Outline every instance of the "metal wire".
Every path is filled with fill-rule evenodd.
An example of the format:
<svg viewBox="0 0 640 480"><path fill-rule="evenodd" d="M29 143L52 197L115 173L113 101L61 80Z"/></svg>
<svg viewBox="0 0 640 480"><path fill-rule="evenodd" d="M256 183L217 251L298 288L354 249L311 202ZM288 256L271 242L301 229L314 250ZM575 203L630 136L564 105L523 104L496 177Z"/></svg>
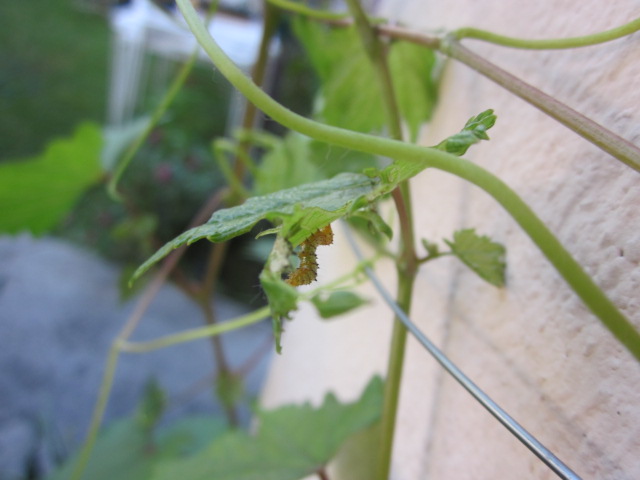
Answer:
<svg viewBox="0 0 640 480"><path fill-rule="evenodd" d="M447 372L493 416L559 477L566 480L582 480L579 476L524 428L494 401L470 379L441 351L424 335L397 304L390 293L384 287L377 276L369 267L365 267L365 272L386 303L414 336ZM355 254L361 262L364 258L351 233L345 228L348 240Z"/></svg>

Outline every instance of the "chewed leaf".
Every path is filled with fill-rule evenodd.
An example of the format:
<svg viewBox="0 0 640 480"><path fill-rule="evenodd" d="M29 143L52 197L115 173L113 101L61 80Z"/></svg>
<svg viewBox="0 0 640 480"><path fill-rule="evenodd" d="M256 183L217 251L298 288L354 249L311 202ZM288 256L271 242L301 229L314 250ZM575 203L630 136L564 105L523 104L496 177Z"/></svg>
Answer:
<svg viewBox="0 0 640 480"><path fill-rule="evenodd" d="M464 263L486 281L496 286L501 287L505 285L505 250L504 246L491 240L491 239L485 236L480 236L476 234L474 229L466 229L455 232L453 241L445 240L454 254Z"/></svg>
<svg viewBox="0 0 640 480"><path fill-rule="evenodd" d="M205 238L213 242L225 241L247 232L259 221L265 219L272 221L281 222L281 232L294 247L323 226L347 214L352 204L360 198L376 194L379 181L362 174L345 173L336 176L331 179L302 185L263 196L253 197L240 206L217 211L206 224L194 228L185 232L166 244L136 270L132 278L132 282L173 250Z"/></svg>
<svg viewBox="0 0 640 480"><path fill-rule="evenodd" d="M464 155L470 146L482 140L490 140L486 132L494 125L497 117L491 108L469 119L462 130L458 133L451 136L438 144L436 148L458 156Z"/></svg>

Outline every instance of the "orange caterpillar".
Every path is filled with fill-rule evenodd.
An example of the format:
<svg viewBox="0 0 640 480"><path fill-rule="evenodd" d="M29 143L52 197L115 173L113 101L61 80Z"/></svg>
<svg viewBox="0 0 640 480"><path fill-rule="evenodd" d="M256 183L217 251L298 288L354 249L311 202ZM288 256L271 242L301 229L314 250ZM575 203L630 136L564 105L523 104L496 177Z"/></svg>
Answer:
<svg viewBox="0 0 640 480"><path fill-rule="evenodd" d="M288 276L285 282L294 287L309 284L316 280L318 268L316 250L319 245L329 245L333 243L333 234L330 223L314 233L302 242L298 256L300 263L299 267Z"/></svg>

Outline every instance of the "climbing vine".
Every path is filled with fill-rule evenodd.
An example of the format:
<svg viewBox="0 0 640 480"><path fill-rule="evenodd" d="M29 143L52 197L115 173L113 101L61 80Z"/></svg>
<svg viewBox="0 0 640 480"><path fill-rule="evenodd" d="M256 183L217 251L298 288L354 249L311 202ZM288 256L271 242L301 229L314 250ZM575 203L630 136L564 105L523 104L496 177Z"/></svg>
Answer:
<svg viewBox="0 0 640 480"><path fill-rule="evenodd" d="M356 0L347 0L348 13L325 12L289 0L273 0L265 4L265 33L259 69L264 68L266 47L283 15L293 15L292 26L320 80L319 101L311 119L303 117L277 103L259 87L261 73L252 80L239 70L218 46L189 0L176 0L181 14L214 65L251 103L243 127L233 138L213 142L227 185L225 206L160 248L132 276L133 283L162 260L165 277L187 245L205 239L216 244L202 290L204 302L213 290L227 241L269 221L271 227L258 234L274 238L271 252L259 279L269 306L240 318L147 342L131 342L128 338L135 325L127 326L114 344L87 444L67 469L76 480L93 467L90 460L120 352L143 352L236 329L272 317L276 351L286 355L285 324L293 318L300 302L310 301L324 318L342 314L367 302L347 288L360 282L362 269L382 256L395 259L398 275L397 303L405 312L410 309L416 272L427 263L446 255L454 256L491 285L505 287L505 248L471 227L452 233L445 250L414 234L409 180L429 168L441 169L480 187L498 202L530 238L590 310L631 354L640 360L640 334L515 191L497 177L462 156L474 145L489 140L489 132L496 124L497 114L491 109L474 115L459 131L430 148L416 144L421 125L430 120L437 98L441 54L465 63L526 100L628 166L640 172L640 149L466 49L460 42L467 37L516 48L574 48L613 40L640 30L640 19L594 36L536 41L510 38L468 27L434 37L385 23L384 19L370 18ZM348 437L380 421L375 477L388 479L407 330L395 319L386 379L373 379L358 402L342 405L330 394L319 408L304 405L260 413L261 426L255 436L228 431L193 455L156 458L146 479L203 478L247 479L259 472L261 479L294 480L315 473L321 479L329 478L325 467ZM353 272L328 284L304 291L295 287L314 283L318 268L316 248L333 244L332 223L343 220L375 246L376 256L360 264ZM282 138L252 129L255 107L290 130ZM398 227L394 228L380 214L379 204L388 200L393 201ZM136 153L132 150L118 165L110 183L112 192ZM300 450L299 458L292 459L286 442L293 442ZM428 256L419 258L414 245L421 239ZM387 241L397 233L400 240L395 251ZM182 71L169 95L185 80ZM265 152L258 162L254 146ZM325 429L334 429L340 434L330 435Z"/></svg>

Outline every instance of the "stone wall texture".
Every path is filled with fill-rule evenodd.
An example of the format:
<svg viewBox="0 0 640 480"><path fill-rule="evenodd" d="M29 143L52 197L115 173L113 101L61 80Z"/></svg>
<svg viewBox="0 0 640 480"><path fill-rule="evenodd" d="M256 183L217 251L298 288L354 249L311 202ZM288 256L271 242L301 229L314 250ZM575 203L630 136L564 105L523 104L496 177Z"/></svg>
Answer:
<svg viewBox="0 0 640 480"><path fill-rule="evenodd" d="M425 265L419 274L411 316L460 368L533 434L585 479L640 479L640 366L593 316L511 218L486 193L450 175L430 169L412 181L418 235L433 240L449 238L455 229L473 227L507 246L508 286L499 290L487 284L450 258ZM521 195L629 319L640 329L640 175L547 116L461 64L447 63L438 108L421 141L428 146L457 131L469 117L491 107L499 116L490 141L474 147L466 156L502 178ZM448 479L556 478L554 474L516 440L446 374L414 340L410 338L403 381L392 472L393 480ZM385 371L391 314L369 285L360 289L373 303L353 314L331 322L321 322L311 309L300 309L284 336L284 352L274 363L262 398L267 407L303 399L319 402L328 389L344 399L354 399L373 373ZM569 51L523 51L468 41L464 42L470 48L632 142L640 145L640 33L607 44ZM518 37L547 38L582 35L612 28L640 16L640 1L556 0L552 1L388 0L380 5L381 14L416 28L428 30L473 26ZM348 271L355 261L338 225L335 246L320 249L321 281ZM394 288L395 272L391 264L382 264L376 269L390 289ZM335 478L350 479L349 474L337 472Z"/></svg>

